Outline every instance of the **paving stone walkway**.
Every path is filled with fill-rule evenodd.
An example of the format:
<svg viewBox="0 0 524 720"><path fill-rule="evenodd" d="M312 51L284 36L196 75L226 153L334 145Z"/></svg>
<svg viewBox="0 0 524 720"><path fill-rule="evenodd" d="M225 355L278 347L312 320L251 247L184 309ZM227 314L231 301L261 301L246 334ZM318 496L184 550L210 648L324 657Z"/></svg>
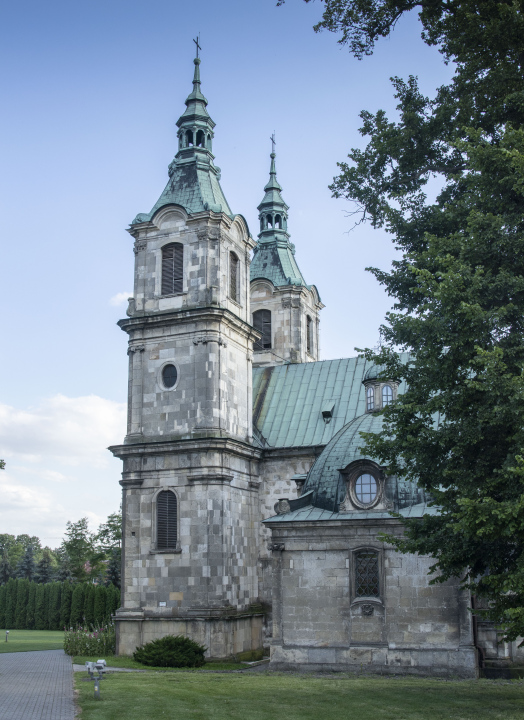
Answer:
<svg viewBox="0 0 524 720"><path fill-rule="evenodd" d="M73 675L71 659L61 650L50 650L48 651L8 653L0 653L0 720L74 720L75 710L73 699Z"/></svg>

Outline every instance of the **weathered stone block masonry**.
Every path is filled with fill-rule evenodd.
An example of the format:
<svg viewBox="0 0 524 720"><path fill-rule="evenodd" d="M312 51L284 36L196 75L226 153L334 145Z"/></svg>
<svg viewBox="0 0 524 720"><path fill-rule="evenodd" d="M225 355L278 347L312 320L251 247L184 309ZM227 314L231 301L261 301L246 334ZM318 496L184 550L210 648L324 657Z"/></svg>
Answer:
<svg viewBox="0 0 524 720"><path fill-rule="evenodd" d="M215 123L210 118L200 82L200 58L196 58L192 92L177 123L178 151L169 168L169 182L151 212L137 215L128 230L134 239L135 265L134 294L121 327L129 336L128 428L124 444L110 448L123 462L123 538L122 606L116 614L118 653L130 655L137 646L162 635L183 633L207 645L209 657L224 658L270 645L273 668L352 669L375 672L476 676L479 653L498 659L517 655L516 647L498 646L492 628L473 626L468 597L455 582L430 587L427 558L399 555L379 539L380 532L401 532L400 523L389 515L391 508L414 517L432 511L420 490L385 474L384 468L360 453L360 431L379 431L381 420L376 410L395 399L399 388L361 358L319 361L319 313L323 306L316 287L304 282L288 232L288 209L276 177L275 152L271 153L270 175L259 210L260 233L255 243L244 218L232 212L223 193L212 150Z"/></svg>

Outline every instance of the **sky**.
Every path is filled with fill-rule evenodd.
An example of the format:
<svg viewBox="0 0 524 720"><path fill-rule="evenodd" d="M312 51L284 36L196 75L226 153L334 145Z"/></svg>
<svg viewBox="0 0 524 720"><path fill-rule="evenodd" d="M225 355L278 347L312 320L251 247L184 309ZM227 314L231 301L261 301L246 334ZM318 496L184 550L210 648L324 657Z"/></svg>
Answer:
<svg viewBox="0 0 524 720"><path fill-rule="evenodd" d="M392 303L366 267L388 268L395 255L394 238L363 224L352 230L351 203L332 198L328 187L351 147L364 147L358 112L384 109L394 119L395 103L389 77L417 75L423 92L429 95L452 74L435 48L424 46L416 13L401 20L391 37L380 41L373 55L359 62L338 44L335 34L313 32L324 4L291 0L279 8L274 0L172 0L71 2L25 0L3 4L0 16L0 77L3 105L0 115L0 174L2 322L0 416L0 458L6 459L6 469L0 472L0 533L39 535L44 545L58 546L68 522L87 516L92 530L119 508L121 463L105 449L124 440L127 390L127 337L115 324L124 314L133 285L133 239L125 230L138 212L149 212L167 183L167 167L176 152L176 124L192 86L194 39L200 32L202 89L215 125L214 162L222 169L222 187L233 211L245 216L256 240L257 210L269 172L270 135L275 131L278 176L289 210L289 231L305 281L316 284L325 307L321 314L321 359L347 357L378 342L378 329Z"/></svg>

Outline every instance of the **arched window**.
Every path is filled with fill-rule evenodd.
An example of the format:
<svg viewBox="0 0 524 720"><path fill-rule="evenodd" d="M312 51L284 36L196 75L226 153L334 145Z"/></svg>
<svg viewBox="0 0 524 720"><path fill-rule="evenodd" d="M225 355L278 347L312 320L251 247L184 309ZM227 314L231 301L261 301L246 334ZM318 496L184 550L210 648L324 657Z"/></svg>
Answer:
<svg viewBox="0 0 524 720"><path fill-rule="evenodd" d="M272 228L273 226L273 219L271 215L267 213L266 218L267 228Z"/></svg>
<svg viewBox="0 0 524 720"><path fill-rule="evenodd" d="M275 228L277 229L281 229L282 227L282 221L281 216L277 214L275 217Z"/></svg>
<svg viewBox="0 0 524 720"><path fill-rule="evenodd" d="M204 147L205 135L205 133L201 130L200 129L197 133L196 138L196 146L199 147Z"/></svg>
<svg viewBox="0 0 524 720"><path fill-rule="evenodd" d="M355 597L380 597L379 564L378 552L371 550L363 550L355 553Z"/></svg>
<svg viewBox="0 0 524 720"><path fill-rule="evenodd" d="M253 313L253 325L256 330L262 334L262 338L255 343L254 350L262 350L272 348L271 335L271 312L268 310L258 310Z"/></svg>
<svg viewBox="0 0 524 720"><path fill-rule="evenodd" d="M171 491L161 491L158 495L156 501L156 521L157 549L177 548L177 496Z"/></svg>
<svg viewBox="0 0 524 720"><path fill-rule="evenodd" d="M239 300L239 260L236 254L230 251L229 259L230 257L229 270L229 294L230 298L236 302L240 301Z"/></svg>
<svg viewBox="0 0 524 720"><path fill-rule="evenodd" d="M161 295L169 295L183 292L183 245L180 243L171 243L162 247L162 268L161 291Z"/></svg>
<svg viewBox="0 0 524 720"><path fill-rule="evenodd" d="M306 316L306 348L308 353L312 355L313 349L313 324L311 316Z"/></svg>
<svg viewBox="0 0 524 720"><path fill-rule="evenodd" d="M189 129L186 133L186 147L188 146L192 146L193 144L193 132L190 130Z"/></svg>
<svg viewBox="0 0 524 720"><path fill-rule="evenodd" d="M209 133L207 136L207 147L210 151L211 149L211 137Z"/></svg>
<svg viewBox="0 0 524 720"><path fill-rule="evenodd" d="M374 409L374 388L373 386L369 386L366 391L366 407L367 411L370 411Z"/></svg>
<svg viewBox="0 0 524 720"><path fill-rule="evenodd" d="M382 406L384 407L392 403L393 401L393 393L392 389L389 385L385 385L382 389Z"/></svg>

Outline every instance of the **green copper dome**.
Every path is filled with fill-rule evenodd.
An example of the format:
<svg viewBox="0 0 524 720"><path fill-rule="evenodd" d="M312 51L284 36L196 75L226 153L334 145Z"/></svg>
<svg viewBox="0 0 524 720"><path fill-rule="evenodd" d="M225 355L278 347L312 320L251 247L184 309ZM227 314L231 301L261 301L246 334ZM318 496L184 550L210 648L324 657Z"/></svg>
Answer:
<svg viewBox="0 0 524 720"><path fill-rule="evenodd" d="M259 240L255 249L250 272L251 281L258 279L267 279L276 287L292 285L310 287L305 281L295 259L295 247L289 240L289 235L287 231L288 207L281 195L282 188L276 177L275 153L271 152L270 179L264 188L265 194L263 199L258 207L260 226Z"/></svg>
<svg viewBox="0 0 524 720"><path fill-rule="evenodd" d="M132 224L149 221L160 208L170 204L180 205L190 214L210 210L233 215L220 185L220 169L213 164L214 157L211 151L215 124L209 115L207 109L207 100L200 90L200 57L193 60L195 66L192 91L185 101L186 109L177 122L179 147L177 155L169 166L169 180L162 194L149 213L141 213L134 219Z"/></svg>
<svg viewBox="0 0 524 720"><path fill-rule="evenodd" d="M359 416L346 425L331 439L315 462L310 471L303 489L303 494L313 491L312 504L316 507L337 512L339 504L345 497L345 484L340 472L354 461L364 459L373 459L363 455L360 449L365 442L359 432L379 433L382 428L382 417L374 414L367 414Z"/></svg>

